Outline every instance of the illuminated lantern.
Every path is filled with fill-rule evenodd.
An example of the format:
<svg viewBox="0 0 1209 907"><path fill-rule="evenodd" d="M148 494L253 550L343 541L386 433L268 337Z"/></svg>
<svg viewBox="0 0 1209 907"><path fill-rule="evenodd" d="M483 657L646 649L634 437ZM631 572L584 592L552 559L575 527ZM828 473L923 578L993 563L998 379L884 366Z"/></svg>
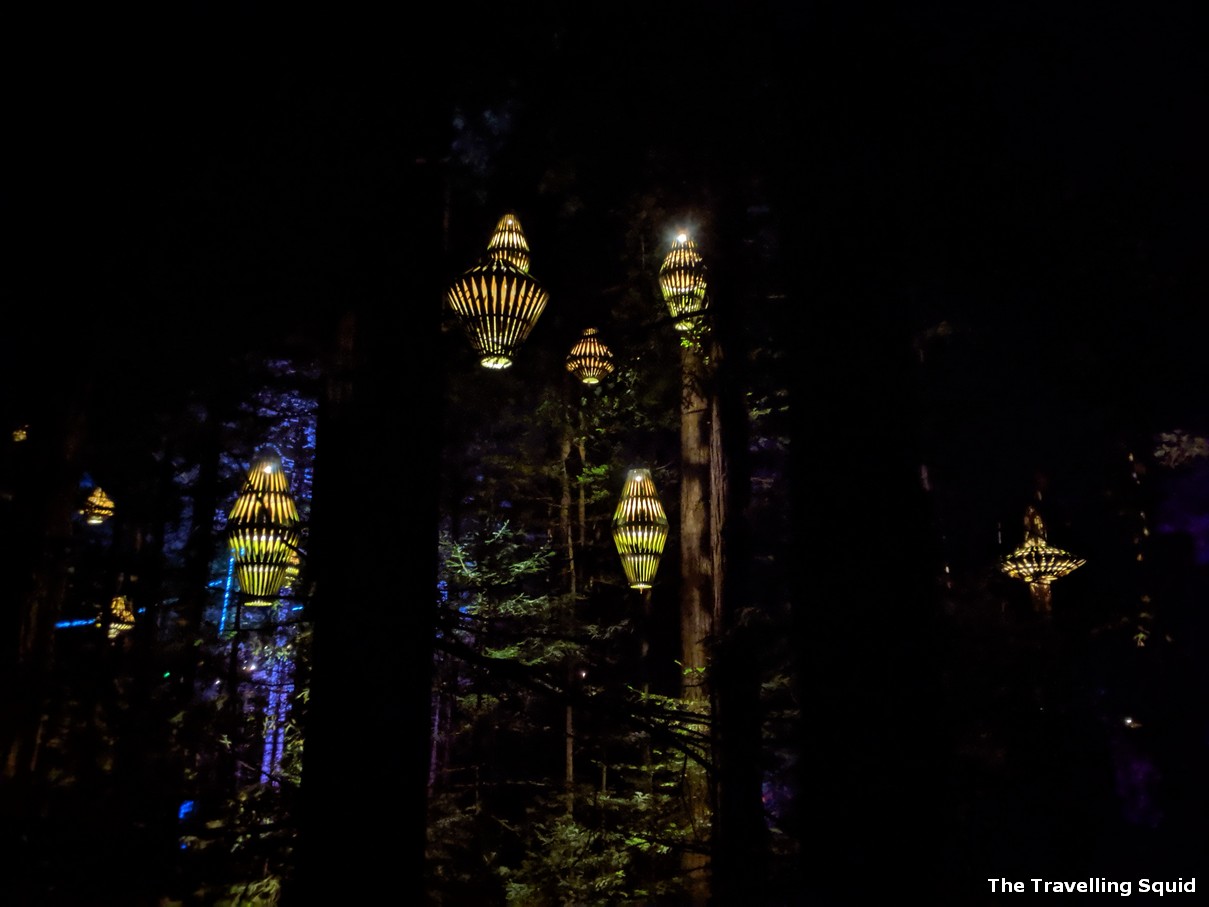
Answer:
<svg viewBox="0 0 1209 907"><path fill-rule="evenodd" d="M123 595L117 595L111 600L107 635L110 640L117 638L120 634L132 630L135 625L135 616L129 598Z"/></svg>
<svg viewBox="0 0 1209 907"><path fill-rule="evenodd" d="M660 267L659 280L662 295L677 330L688 330L698 322L702 313L708 308L704 262L695 244L686 234L680 233Z"/></svg>
<svg viewBox="0 0 1209 907"><path fill-rule="evenodd" d="M291 567L296 565L300 534L300 519L296 505L288 490L288 484L280 456L275 451L265 450L253 464L242 489L229 514L227 529L227 547L235 560L235 575L249 606L271 606L276 600Z"/></svg>
<svg viewBox="0 0 1209 907"><path fill-rule="evenodd" d="M650 588L669 534L669 523L657 494L649 469L637 468L629 471L612 523L613 538L622 562L623 569L631 588L646 589Z"/></svg>
<svg viewBox="0 0 1209 907"><path fill-rule="evenodd" d="M115 509L115 503L98 485L91 493L82 508L81 512L88 524L98 525L103 523L114 515Z"/></svg>
<svg viewBox="0 0 1209 907"><path fill-rule="evenodd" d="M529 248L518 220L510 213L499 221L489 242L486 261L464 273L446 292L446 301L467 334L484 368L503 369L511 366L515 353L530 334L548 301L548 294L529 273Z"/></svg>
<svg viewBox="0 0 1209 907"><path fill-rule="evenodd" d="M589 327L584 330L582 337L572 348L566 359L567 370L586 385L594 385L614 370L613 353L597 338L597 328Z"/></svg>
<svg viewBox="0 0 1209 907"><path fill-rule="evenodd" d="M1051 585L1053 581L1067 575L1087 562L1048 543L1044 523L1036 508L1030 504L1025 516L1025 537L1021 546L1003 559L1000 566L1003 572L1028 584L1035 612L1048 613L1052 610Z"/></svg>

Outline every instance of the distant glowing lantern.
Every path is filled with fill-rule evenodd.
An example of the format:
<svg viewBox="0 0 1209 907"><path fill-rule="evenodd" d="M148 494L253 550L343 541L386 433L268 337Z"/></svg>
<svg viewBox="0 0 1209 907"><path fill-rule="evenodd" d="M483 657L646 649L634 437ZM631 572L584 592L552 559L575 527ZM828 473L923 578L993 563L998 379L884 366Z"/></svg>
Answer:
<svg viewBox="0 0 1209 907"><path fill-rule="evenodd" d="M122 633L132 630L135 625L135 617L130 600L126 596L118 595L111 600L107 634L109 639L113 640Z"/></svg>
<svg viewBox="0 0 1209 907"><path fill-rule="evenodd" d="M513 214L506 214L498 223L488 245L486 261L464 273L446 292L446 301L467 334L484 368L508 369L516 352L529 335L546 306L549 295L529 273L529 248L518 220Z"/></svg>
<svg viewBox="0 0 1209 907"><path fill-rule="evenodd" d="M88 524L97 525L102 524L115 514L115 503L98 485L91 493L82 508L81 512Z"/></svg>
<svg viewBox="0 0 1209 907"><path fill-rule="evenodd" d="M687 235L682 233L676 239L661 266L659 276L661 292L677 330L688 330L700 320L701 315L708 307L707 289L704 264L695 244Z"/></svg>
<svg viewBox="0 0 1209 907"><path fill-rule="evenodd" d="M227 545L235 561L235 575L249 606L271 606L277 598L290 570L298 561L297 553L300 540L300 519L296 505L288 490L288 483L279 454L267 449L254 462L228 517Z"/></svg>
<svg viewBox="0 0 1209 907"><path fill-rule="evenodd" d="M631 588L642 589L650 588L669 534L669 522L659 499L649 469L637 468L629 471L612 523L613 538L622 562L623 569Z"/></svg>
<svg viewBox="0 0 1209 907"><path fill-rule="evenodd" d="M586 385L594 385L614 370L613 353L597 338L597 328L589 327L584 330L582 337L572 348L566 359L567 370Z"/></svg>
<svg viewBox="0 0 1209 907"><path fill-rule="evenodd" d="M1045 525L1036 507L1030 505L1025 514L1025 537L1022 545L1002 560L1001 571L1028 584L1035 612L1048 613L1052 610L1051 585L1053 581L1067 575L1087 562L1083 559L1050 545L1046 539Z"/></svg>

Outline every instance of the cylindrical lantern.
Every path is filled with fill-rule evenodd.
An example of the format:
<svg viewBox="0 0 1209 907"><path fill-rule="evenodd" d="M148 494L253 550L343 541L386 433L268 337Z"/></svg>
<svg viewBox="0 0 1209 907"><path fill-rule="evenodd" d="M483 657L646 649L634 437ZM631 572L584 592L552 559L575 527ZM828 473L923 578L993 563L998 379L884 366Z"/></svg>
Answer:
<svg viewBox="0 0 1209 907"><path fill-rule="evenodd" d="M642 589L650 588L669 534L669 522L657 494L649 468L636 468L629 471L612 523L613 538L622 562L623 569L631 588Z"/></svg>
<svg viewBox="0 0 1209 907"><path fill-rule="evenodd" d="M659 279L661 292L677 330L687 330L695 324L708 306L707 289L704 263L695 243L684 233L678 236L660 268Z"/></svg>
<svg viewBox="0 0 1209 907"><path fill-rule="evenodd" d="M528 274L529 250L519 222L509 213L500 220L488 245L488 260L464 273L446 293L446 301L466 332L483 366L492 369L502 369L510 366L515 353L531 332L547 303L548 295L538 282Z"/></svg>
<svg viewBox="0 0 1209 907"><path fill-rule="evenodd" d="M228 517L227 536L228 547L235 560L235 575L249 606L271 606L285 583L287 572L296 562L300 536L300 519L296 505L288 489L288 483L279 454L267 449L254 462Z"/></svg>
<svg viewBox="0 0 1209 907"><path fill-rule="evenodd" d="M586 385L594 385L614 370L613 353L597 338L597 328L589 327L584 330L582 337L572 348L566 359L567 370Z"/></svg>

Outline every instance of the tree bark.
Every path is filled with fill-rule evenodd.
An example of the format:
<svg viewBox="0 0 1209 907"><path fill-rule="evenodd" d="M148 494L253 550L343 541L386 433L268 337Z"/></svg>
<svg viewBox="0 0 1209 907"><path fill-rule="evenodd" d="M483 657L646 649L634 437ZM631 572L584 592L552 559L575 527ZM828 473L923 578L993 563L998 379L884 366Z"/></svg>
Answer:
<svg viewBox="0 0 1209 907"><path fill-rule="evenodd" d="M307 904L314 891L337 883L344 901L372 903L386 890L399 902L420 903L424 901L433 650L437 611L439 445L435 440L444 389L438 349L443 277L428 265L440 260L439 200L427 197L441 182L425 171L416 173L397 215L406 225L397 247L409 251L398 286L368 288L371 299L344 316L318 423L310 562L314 582L312 675L303 771L299 875L288 896Z"/></svg>
<svg viewBox="0 0 1209 907"><path fill-rule="evenodd" d="M709 692L706 682L716 600L711 474L711 409L708 395L709 377L706 365L698 350L682 346L680 537L681 562L680 609L681 649L681 695L691 707L701 711L704 723L708 720ZM687 879L687 895L695 906L709 903L709 849L712 809L710 780L702 767L687 759L685 770L690 846L682 855L681 868Z"/></svg>

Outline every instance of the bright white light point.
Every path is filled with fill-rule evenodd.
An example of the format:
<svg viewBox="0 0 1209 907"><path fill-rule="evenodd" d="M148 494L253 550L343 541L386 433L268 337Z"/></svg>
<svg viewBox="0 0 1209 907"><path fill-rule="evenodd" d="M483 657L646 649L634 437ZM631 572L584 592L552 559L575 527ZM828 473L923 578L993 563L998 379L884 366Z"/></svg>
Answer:
<svg viewBox="0 0 1209 907"><path fill-rule="evenodd" d="M1125 717L1122 722L1127 726L1133 725L1133 719L1130 717Z"/></svg>
<svg viewBox="0 0 1209 907"><path fill-rule="evenodd" d="M682 232L683 233L678 234L677 238L677 242L682 243L687 242L688 238L687 234Z"/></svg>

